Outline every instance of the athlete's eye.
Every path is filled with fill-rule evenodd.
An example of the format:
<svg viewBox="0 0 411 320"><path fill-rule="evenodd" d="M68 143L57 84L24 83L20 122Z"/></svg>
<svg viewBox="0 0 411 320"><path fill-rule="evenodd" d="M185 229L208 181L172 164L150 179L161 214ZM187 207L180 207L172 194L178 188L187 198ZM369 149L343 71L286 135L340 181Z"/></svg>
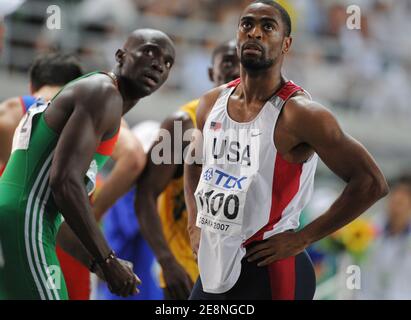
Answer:
<svg viewBox="0 0 411 320"><path fill-rule="evenodd" d="M244 23L243 21L241 25L242 27L242 28L246 29L250 29L252 26L252 24L248 21L244 21Z"/></svg>
<svg viewBox="0 0 411 320"><path fill-rule="evenodd" d="M271 24L265 24L264 27L265 30L268 31L273 31L274 30L274 26Z"/></svg>

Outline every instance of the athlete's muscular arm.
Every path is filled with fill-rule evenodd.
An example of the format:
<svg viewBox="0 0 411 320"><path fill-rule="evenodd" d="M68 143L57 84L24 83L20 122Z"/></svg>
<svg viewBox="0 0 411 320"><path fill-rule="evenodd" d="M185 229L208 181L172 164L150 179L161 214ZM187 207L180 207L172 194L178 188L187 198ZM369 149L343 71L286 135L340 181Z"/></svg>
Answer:
<svg viewBox="0 0 411 320"><path fill-rule="evenodd" d="M63 222L58 232L57 237L57 243L64 251L68 253L73 257L77 259L84 267L90 268L93 258L66 222Z"/></svg>
<svg viewBox="0 0 411 320"><path fill-rule="evenodd" d="M130 190L133 184L143 170L146 163L146 157L142 146L139 140L134 135L129 128L126 122L123 119L118 139L113 153L111 157L115 162L114 166L110 174L105 181L93 204L93 212L98 222L104 214L119 198Z"/></svg>
<svg viewBox="0 0 411 320"><path fill-rule="evenodd" d="M190 163L185 160L184 167L184 189L185 199L188 216L188 223L187 228L190 239L192 250L196 260L197 258L197 253L199 248L200 238L200 229L196 225L197 212L196 203L194 195L196 189L200 178L202 168L201 164ZM190 153L198 152L202 152L202 132L196 130L193 135L191 144L190 145ZM197 122L199 119L197 117Z"/></svg>
<svg viewBox="0 0 411 320"><path fill-rule="evenodd" d="M159 214L157 208L157 198L165 189L170 182L178 173L178 169L182 167L182 152L189 143L183 143L182 150L174 150L174 141L175 137L174 128L174 121L183 122L182 131L185 132L193 127L192 120L184 113L180 112L168 118L162 123L161 128L168 131L171 137L170 154L172 164L156 164L152 161L155 156L152 151L162 140L155 142L148 154L147 164L140 179L138 180L137 185L135 201L135 209L138 219L143 237L147 240L162 268L167 291L171 299L187 299L191 291L193 284L189 276L175 258L168 245L164 235ZM174 157L175 152L181 152L180 162L174 163Z"/></svg>
<svg viewBox="0 0 411 320"><path fill-rule="evenodd" d="M386 181L381 171L373 158L361 144L347 134L343 132L332 113L322 106L303 97L295 97L288 102L283 111L284 120L290 128L290 133L298 143L304 143L309 145L332 171L347 183L346 187L339 197L325 213L298 232L279 234L249 250L248 255L251 260L263 259L261 266L269 264L276 260L297 254L313 243L334 232L354 220L378 200L387 194L388 188Z"/></svg>
<svg viewBox="0 0 411 320"><path fill-rule="evenodd" d="M91 207L84 184L84 178L93 157L95 151L104 134L115 131L116 121L120 121L122 100L120 96L113 88L105 90L93 99L90 94L81 95L73 93L77 98L74 108L70 116L60 134L55 150L50 173L50 187L56 203L68 224L81 241L90 254L98 261L104 261L108 256L111 250L103 236L92 213ZM132 271L122 266L117 259L112 259L107 263L102 263L103 272L112 292L124 296L137 292L136 286L137 280Z"/></svg>
<svg viewBox="0 0 411 320"><path fill-rule="evenodd" d="M70 117L64 127L60 135L55 151L52 163L50 178L50 185L54 198L66 221L82 241L94 258L101 260L108 256L110 249L99 229L91 213L91 209L84 184L84 178L91 162L95 151L105 132L109 128L113 126L108 119L109 112L102 107L102 113L106 112L108 116L96 116L92 108L81 105L76 105ZM118 105L120 101L112 101L114 105ZM98 103L95 104L105 106Z"/></svg>
<svg viewBox="0 0 411 320"><path fill-rule="evenodd" d="M188 215L188 225L187 227L190 238L192 249L195 256L197 256L200 240L200 230L196 225L197 209L194 194L200 178L202 166L202 163L193 163L189 161L185 161L184 166L184 186L185 198ZM190 150L187 155L191 158L202 159L203 145L203 138L202 134L204 125L207 119L208 115L223 89L221 86L210 91L200 99L196 114L197 128L194 132L190 146Z"/></svg>

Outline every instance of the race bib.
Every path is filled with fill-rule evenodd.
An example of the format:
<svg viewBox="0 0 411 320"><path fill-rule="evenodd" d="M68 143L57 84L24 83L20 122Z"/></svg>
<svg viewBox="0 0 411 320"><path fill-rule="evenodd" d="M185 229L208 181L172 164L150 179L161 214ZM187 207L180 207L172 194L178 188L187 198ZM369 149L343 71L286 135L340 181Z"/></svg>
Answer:
<svg viewBox="0 0 411 320"><path fill-rule="evenodd" d="M195 194L198 211L196 225L201 228L217 233L227 235L240 235L242 231L243 220L244 216L244 208L247 192L252 181L253 175L238 176L234 176L227 172L215 167L209 167L204 170Z"/></svg>
<svg viewBox="0 0 411 320"><path fill-rule="evenodd" d="M38 100L35 106L31 107L23 117L15 131L15 133L13 137L12 152L16 150L27 150L29 146L30 139L32 130L32 121L34 116L42 112L47 108L47 104L42 100Z"/></svg>

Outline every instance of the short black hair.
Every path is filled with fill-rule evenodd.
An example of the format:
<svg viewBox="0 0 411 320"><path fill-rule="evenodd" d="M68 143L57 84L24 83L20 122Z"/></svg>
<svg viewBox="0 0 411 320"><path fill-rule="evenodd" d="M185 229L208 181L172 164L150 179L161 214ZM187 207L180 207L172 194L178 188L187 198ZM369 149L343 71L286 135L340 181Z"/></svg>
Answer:
<svg viewBox="0 0 411 320"><path fill-rule="evenodd" d="M33 92L46 85L57 86L62 86L75 79L83 75L82 67L76 57L70 54L52 53L44 54L37 57L33 62L30 68L29 74Z"/></svg>
<svg viewBox="0 0 411 320"><path fill-rule="evenodd" d="M281 5L275 1L273 0L255 0L249 5L260 3L272 6L273 7L278 10L281 16L283 22L285 26L285 34L288 38L291 34L292 30L292 24L290 16L286 9Z"/></svg>

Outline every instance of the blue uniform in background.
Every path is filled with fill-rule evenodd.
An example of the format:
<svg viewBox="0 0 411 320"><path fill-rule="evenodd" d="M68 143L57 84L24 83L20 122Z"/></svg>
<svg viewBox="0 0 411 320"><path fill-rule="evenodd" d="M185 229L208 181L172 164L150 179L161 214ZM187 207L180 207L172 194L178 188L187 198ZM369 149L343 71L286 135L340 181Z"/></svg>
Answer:
<svg viewBox="0 0 411 320"><path fill-rule="evenodd" d="M105 236L113 250L119 258L130 261L134 264L134 272L141 280L143 285L139 286L140 293L134 296L123 298L112 294L104 283L99 286L97 298L107 300L159 300L163 299L163 293L158 284L157 277L155 270L156 264L155 258L151 250L141 234L139 225L134 210L134 197L135 191L134 189L118 200L114 206L108 211L103 221L104 230Z"/></svg>
<svg viewBox="0 0 411 320"><path fill-rule="evenodd" d="M35 103L37 99L33 96L21 96L20 99L20 101L22 105L24 112L24 113L28 111L31 106Z"/></svg>

